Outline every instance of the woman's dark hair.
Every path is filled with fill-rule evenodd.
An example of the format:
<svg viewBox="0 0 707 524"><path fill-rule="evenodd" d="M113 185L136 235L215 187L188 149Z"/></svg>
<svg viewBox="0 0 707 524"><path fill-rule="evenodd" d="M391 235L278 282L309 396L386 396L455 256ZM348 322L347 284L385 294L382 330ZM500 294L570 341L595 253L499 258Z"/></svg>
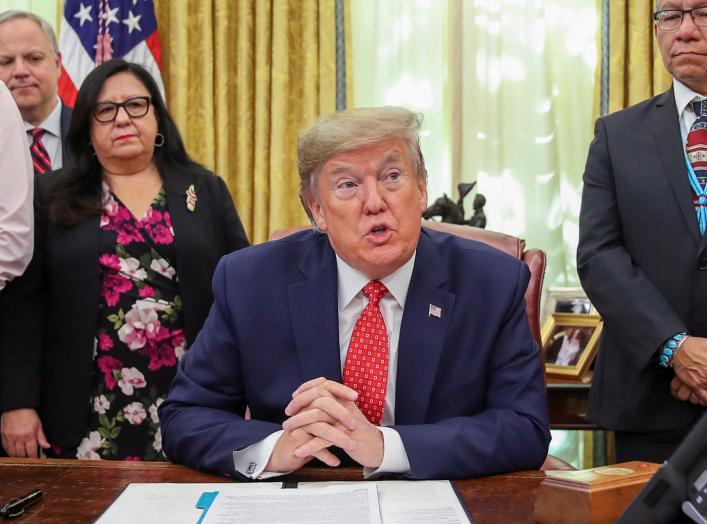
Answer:
<svg viewBox="0 0 707 524"><path fill-rule="evenodd" d="M116 74L124 72L132 74L143 84L150 94L153 108L158 125L158 132L164 136L164 144L154 149L153 160L166 184L170 170L177 169L192 171L204 170L189 158L178 130L165 105L156 82L148 71L141 66L121 59L113 59L98 66L85 78L78 93L67 136L67 144L73 156L71 164L66 166L58 178L49 198L49 213L53 220L63 225L74 225L101 213L102 168L90 144L90 127L93 119L92 110L107 79Z"/></svg>

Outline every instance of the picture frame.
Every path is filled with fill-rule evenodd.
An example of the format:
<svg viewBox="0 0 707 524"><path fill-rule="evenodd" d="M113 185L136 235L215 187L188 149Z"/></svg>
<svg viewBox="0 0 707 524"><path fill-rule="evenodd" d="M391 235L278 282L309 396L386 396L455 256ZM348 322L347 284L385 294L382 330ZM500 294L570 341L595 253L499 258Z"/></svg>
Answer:
<svg viewBox="0 0 707 524"><path fill-rule="evenodd" d="M587 378L590 366L595 357L603 327L603 323L600 316L595 314L583 314L553 313L548 318L543 327L541 335L543 356L548 377L583 381Z"/></svg>
<svg viewBox="0 0 707 524"><path fill-rule="evenodd" d="M567 313L596 315L598 313L584 291L581 287L555 287L549 289L545 292L540 321L543 326L551 314L555 313Z"/></svg>

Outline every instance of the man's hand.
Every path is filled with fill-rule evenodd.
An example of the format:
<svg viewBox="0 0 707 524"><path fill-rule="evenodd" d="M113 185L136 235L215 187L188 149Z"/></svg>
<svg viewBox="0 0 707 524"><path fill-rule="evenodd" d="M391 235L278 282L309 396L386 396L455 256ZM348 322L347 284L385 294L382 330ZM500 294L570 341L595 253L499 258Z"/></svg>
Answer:
<svg viewBox="0 0 707 524"><path fill-rule="evenodd" d="M300 428L292 431L285 430L278 440L267 464L265 468L265 472L283 473L297 470L314 458L317 458L324 463L332 467L336 467L340 464L340 460L332 453L327 448L332 444L320 439L318 439ZM320 440L322 445L317 452L307 455L295 455L295 450L310 441L315 439Z"/></svg>
<svg viewBox="0 0 707 524"><path fill-rule="evenodd" d="M687 389L698 397L696 404L700 401L707 402L707 338L689 336L684 342L674 357L672 365L676 376ZM678 388L677 393L684 391L684 388ZM682 400L687 400L680 397L676 397ZM671 383L671 391L674 390Z"/></svg>
<svg viewBox="0 0 707 524"><path fill-rule="evenodd" d="M670 387L672 396L677 399L683 401L688 401L694 404L699 404L703 406L707 406L707 401L701 399L699 394L694 392L681 381L679 377L675 376L671 382Z"/></svg>
<svg viewBox="0 0 707 524"><path fill-rule="evenodd" d="M334 444L339 445L353 460L366 467L378 468L382 462L384 450L383 436L379 429L368 421L355 404L357 392L339 383L320 378L304 384L293 393L293 399L284 412L292 417L283 423L283 429L291 431L299 429L306 431L315 437L295 449L295 456L308 456L319 452L323 446ZM328 435L340 436L339 432L348 437L353 445L343 446L329 439Z"/></svg>
<svg viewBox="0 0 707 524"><path fill-rule="evenodd" d="M10 457L27 457L34 458L38 457L38 446L47 449L51 446L45 436L43 431L41 422L35 409L17 409L4 412L0 418L0 431L3 447Z"/></svg>

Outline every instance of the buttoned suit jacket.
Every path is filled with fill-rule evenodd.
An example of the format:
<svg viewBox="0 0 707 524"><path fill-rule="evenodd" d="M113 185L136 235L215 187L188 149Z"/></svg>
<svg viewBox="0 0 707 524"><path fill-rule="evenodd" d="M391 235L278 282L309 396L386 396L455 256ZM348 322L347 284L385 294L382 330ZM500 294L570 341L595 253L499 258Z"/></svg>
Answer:
<svg viewBox="0 0 707 524"><path fill-rule="evenodd" d="M588 418L601 426L622 431L658 431L690 427L703 409L671 397L669 386L675 372L657 366L657 352L664 342L676 333L687 331L696 336L707 336L707 236L701 238L693 204L693 193L689 184L673 88L635 106L598 119L585 168L577 255L578 271L583 287L603 318L605 324L593 375Z"/></svg>
<svg viewBox="0 0 707 524"><path fill-rule="evenodd" d="M523 263L483 244L422 228L400 330L394 419L411 465L410 478L457 478L539 467L546 456L549 436L543 372L538 351L529 331L524 298L530 272ZM337 272L335 254L326 235L305 231L229 255L222 260L214 275L214 306L193 347L181 362L170 393L160 410L164 451L172 460L211 472L235 475L232 452L256 443L280 428L292 393L303 382L321 376L341 382L337 303ZM430 313L430 305L440 307L440 317ZM246 406L250 407L253 420L244 420Z"/></svg>
<svg viewBox="0 0 707 524"><path fill-rule="evenodd" d="M85 434L88 422L94 346L100 299L99 254L99 217L95 216L74 226L59 225L48 217L47 202L60 171L35 177L35 248L33 258L25 274L9 283L0 298L0 412L20 408L34 408L39 410L45 433L51 442L67 447L76 446ZM225 254L249 244L223 179L206 172L173 170L164 179L165 196L174 231L179 294L182 300L185 337L191 345L207 316L213 299L210 284L218 260ZM186 207L186 190L193 184L198 201L192 212Z"/></svg>

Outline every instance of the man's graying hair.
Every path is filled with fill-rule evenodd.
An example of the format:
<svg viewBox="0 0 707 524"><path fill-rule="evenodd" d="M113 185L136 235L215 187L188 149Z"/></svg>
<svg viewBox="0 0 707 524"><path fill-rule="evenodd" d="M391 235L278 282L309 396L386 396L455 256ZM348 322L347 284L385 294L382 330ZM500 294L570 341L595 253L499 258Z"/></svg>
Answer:
<svg viewBox="0 0 707 524"><path fill-rule="evenodd" d="M326 161L337 154L379 143L387 139L399 139L407 148L418 178L427 183L427 175L420 146L419 132L422 124L422 115L400 107L387 106L374 108L357 108L328 115L318 119L299 134L297 151L298 157L298 170L300 178L300 199L309 218L313 221L307 202L316 195L315 186L317 177Z"/></svg>
<svg viewBox="0 0 707 524"><path fill-rule="evenodd" d="M59 55L59 50L55 33L50 24L42 18L32 13L19 10L10 10L0 13L0 25L6 22L18 19L25 19L30 20L38 24L41 29L45 34L49 41L51 50L55 58Z"/></svg>

